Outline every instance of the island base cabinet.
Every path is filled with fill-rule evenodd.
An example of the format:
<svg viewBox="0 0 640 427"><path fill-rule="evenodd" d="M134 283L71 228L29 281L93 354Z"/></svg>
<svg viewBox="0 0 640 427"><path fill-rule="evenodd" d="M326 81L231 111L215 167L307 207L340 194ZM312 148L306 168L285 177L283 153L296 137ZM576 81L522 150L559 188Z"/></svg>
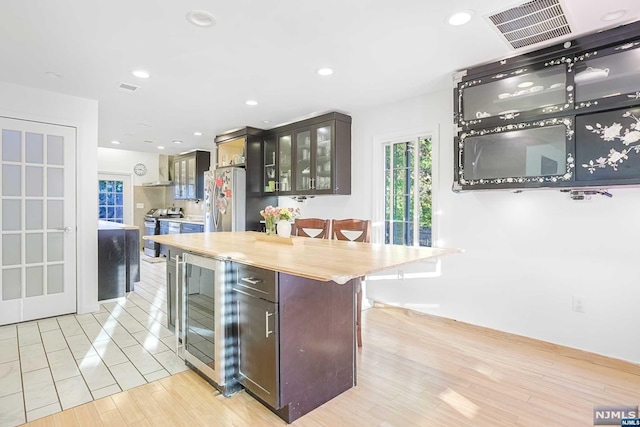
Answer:
<svg viewBox="0 0 640 427"><path fill-rule="evenodd" d="M237 291L239 354L239 380L250 394L258 399L289 424L355 385L355 338L354 279L343 285L332 282L323 282L277 272L276 287L277 303L246 296ZM255 282L260 278L254 275L249 278Z"/></svg>

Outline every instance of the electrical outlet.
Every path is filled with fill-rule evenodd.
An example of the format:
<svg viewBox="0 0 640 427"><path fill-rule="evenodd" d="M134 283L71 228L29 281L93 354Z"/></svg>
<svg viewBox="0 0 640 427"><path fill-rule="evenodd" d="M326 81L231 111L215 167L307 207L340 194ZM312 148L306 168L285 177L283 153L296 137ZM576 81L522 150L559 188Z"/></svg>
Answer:
<svg viewBox="0 0 640 427"><path fill-rule="evenodd" d="M584 297L574 295L573 298L573 303L572 308L573 306L573 311L580 313L585 313Z"/></svg>

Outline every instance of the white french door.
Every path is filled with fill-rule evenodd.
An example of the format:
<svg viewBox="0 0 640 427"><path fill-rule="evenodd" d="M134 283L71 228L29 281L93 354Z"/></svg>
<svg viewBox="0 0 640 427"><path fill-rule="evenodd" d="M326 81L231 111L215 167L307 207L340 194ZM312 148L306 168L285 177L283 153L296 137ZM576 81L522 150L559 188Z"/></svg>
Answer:
<svg viewBox="0 0 640 427"><path fill-rule="evenodd" d="M1 142L0 157L1 194L0 201L0 325L76 312L76 176L75 167L76 145L76 128L0 117Z"/></svg>

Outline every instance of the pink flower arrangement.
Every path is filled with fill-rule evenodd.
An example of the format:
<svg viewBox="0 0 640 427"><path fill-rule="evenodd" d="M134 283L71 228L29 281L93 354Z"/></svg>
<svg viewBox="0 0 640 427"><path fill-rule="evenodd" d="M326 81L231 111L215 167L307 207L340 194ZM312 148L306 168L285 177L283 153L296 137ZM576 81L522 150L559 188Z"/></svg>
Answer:
<svg viewBox="0 0 640 427"><path fill-rule="evenodd" d="M265 220L270 220L276 222L280 220L285 220L289 221L294 218L300 214L300 209L298 208L275 207L271 206L267 206L265 209L260 211L261 216L265 218Z"/></svg>

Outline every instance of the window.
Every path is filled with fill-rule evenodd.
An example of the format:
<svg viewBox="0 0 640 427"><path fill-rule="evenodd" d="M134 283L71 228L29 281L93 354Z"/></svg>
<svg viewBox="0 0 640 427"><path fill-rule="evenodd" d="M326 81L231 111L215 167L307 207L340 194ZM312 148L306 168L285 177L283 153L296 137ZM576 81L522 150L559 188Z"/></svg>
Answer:
<svg viewBox="0 0 640 427"><path fill-rule="evenodd" d="M123 192L124 188L123 181L115 180L99 180L99 219L113 222L124 223L124 212L123 205L124 199Z"/></svg>
<svg viewBox="0 0 640 427"><path fill-rule="evenodd" d="M385 243L412 246L432 246L431 234L432 222L432 140L430 136L423 136L407 141L384 144L385 168L385 206L384 213L385 235Z"/></svg>

